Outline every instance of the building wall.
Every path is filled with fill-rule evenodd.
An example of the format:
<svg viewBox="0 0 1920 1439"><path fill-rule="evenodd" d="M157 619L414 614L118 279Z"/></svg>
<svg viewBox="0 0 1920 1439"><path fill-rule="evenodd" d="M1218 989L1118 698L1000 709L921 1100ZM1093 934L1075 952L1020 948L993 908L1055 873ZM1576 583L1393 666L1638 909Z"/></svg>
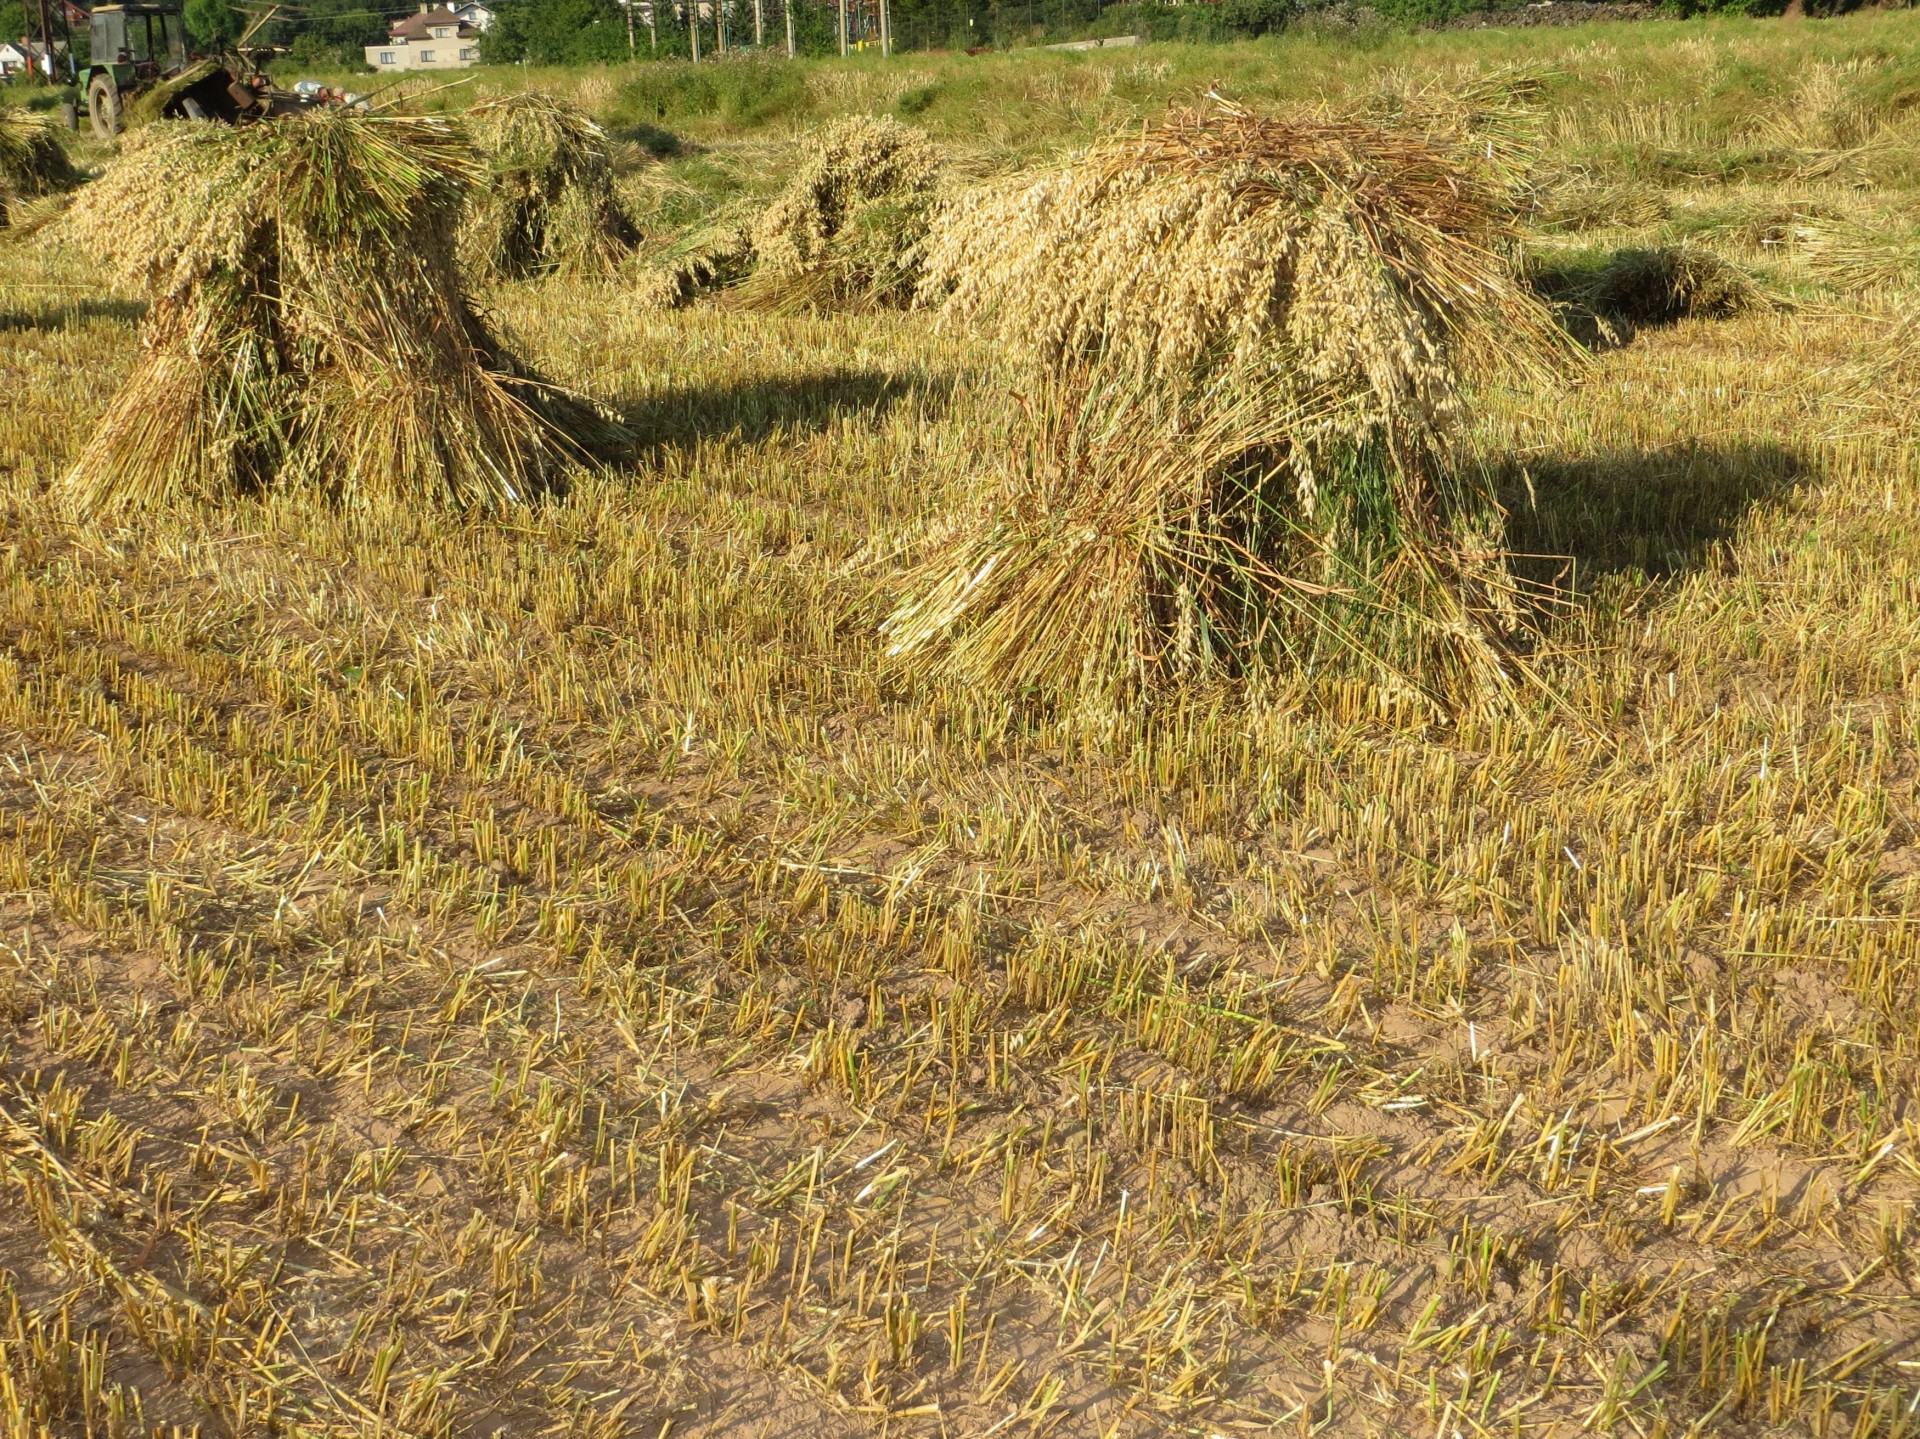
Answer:
<svg viewBox="0 0 1920 1439"><path fill-rule="evenodd" d="M393 43L365 47L366 62L378 71L429 70L468 68L478 62L478 37L406 43Z"/></svg>

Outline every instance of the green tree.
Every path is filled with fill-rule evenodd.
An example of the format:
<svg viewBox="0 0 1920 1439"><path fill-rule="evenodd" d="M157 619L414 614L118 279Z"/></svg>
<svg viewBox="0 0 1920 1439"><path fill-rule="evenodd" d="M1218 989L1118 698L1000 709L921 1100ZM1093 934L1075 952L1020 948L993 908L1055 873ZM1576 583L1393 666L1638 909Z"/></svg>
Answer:
<svg viewBox="0 0 1920 1439"><path fill-rule="evenodd" d="M492 63L526 61L545 64L613 63L628 59L629 46L626 14L616 0L512 0L502 5L481 41L481 59ZM645 33L640 33L640 46L647 45Z"/></svg>
<svg viewBox="0 0 1920 1439"><path fill-rule="evenodd" d="M189 35L196 46L204 52L219 51L236 41L244 28L243 17L225 0L187 0L184 9L184 22Z"/></svg>
<svg viewBox="0 0 1920 1439"><path fill-rule="evenodd" d="M299 20L271 25L271 35L261 37L288 48L292 59L304 64L341 66L351 69L365 69L364 48L385 40L389 22L380 10L368 5L365 0L304 0Z"/></svg>

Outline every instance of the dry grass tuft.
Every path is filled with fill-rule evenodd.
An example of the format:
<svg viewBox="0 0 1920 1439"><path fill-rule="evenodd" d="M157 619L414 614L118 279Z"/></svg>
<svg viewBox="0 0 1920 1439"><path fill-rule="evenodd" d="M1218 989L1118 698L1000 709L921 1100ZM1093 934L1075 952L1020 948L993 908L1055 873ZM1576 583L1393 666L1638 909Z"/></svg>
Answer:
<svg viewBox="0 0 1920 1439"><path fill-rule="evenodd" d="M610 143L604 131L588 115L543 93L529 91L483 102L467 112L468 130L486 159L486 179L475 195L460 233L460 256L467 273L496 278L516 278L541 273L609 276L630 256L639 233L615 192Z"/></svg>
<svg viewBox="0 0 1920 1439"><path fill-rule="evenodd" d="M1280 655L1304 667L1356 655L1432 692L1444 673L1504 674L1511 587L1497 550L1498 505L1457 451L1462 365L1541 369L1560 344L1549 316L1502 261L1504 187L1463 162L1447 141L1414 127L1352 121L1272 120L1223 109L1179 114L1142 137L1105 143L1046 175L988 187L946 208L927 246L925 290L952 323L984 325L1046 382L1025 444L1013 445L1012 474L992 474L976 523L955 530L917 565L886 628L895 656L1014 686L1066 678L1097 687ZM1077 572L1096 553L1107 579ZM1049 606L1083 607L1070 620Z"/></svg>
<svg viewBox="0 0 1920 1439"><path fill-rule="evenodd" d="M1572 297L1603 320L1635 326L1670 323L1686 318L1726 318L1762 304L1761 294L1751 278L1732 262L1695 245L1624 249L1609 259Z"/></svg>
<svg viewBox="0 0 1920 1439"><path fill-rule="evenodd" d="M243 129L191 124L154 126L80 201L58 233L102 258L152 301L139 362L69 474L66 486L85 507L153 505L181 496L218 496L282 481L314 483L342 495L430 498L485 505L521 500L597 444L615 442L617 428L524 371L499 345L462 293L454 257L455 227L465 193L479 178L479 163L453 126L443 120L334 111Z"/></svg>

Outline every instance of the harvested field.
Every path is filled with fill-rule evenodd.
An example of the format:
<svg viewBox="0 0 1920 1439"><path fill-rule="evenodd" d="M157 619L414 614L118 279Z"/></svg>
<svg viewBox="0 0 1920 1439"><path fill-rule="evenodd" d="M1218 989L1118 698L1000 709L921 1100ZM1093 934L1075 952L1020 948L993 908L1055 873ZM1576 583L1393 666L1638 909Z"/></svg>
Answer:
<svg viewBox="0 0 1920 1439"><path fill-rule="evenodd" d="M1561 373L1465 375L1455 444L1506 510L1503 561L1526 585L1529 686L1458 693L1445 709L1352 668L1258 667L1066 702L889 662L882 630L900 575L1027 423L995 336L920 309L790 314L704 301L664 311L630 278L516 280L482 294L490 325L533 370L618 408L639 452L510 508L343 502L304 484L81 513L60 486L140 355L142 301L49 231L0 242L0 955L0 1435L409 1436L1786 1435L1888 1439L1916 1428L1920 1171L1920 464L1920 276L1906 272L1920 151L1920 17L1895 11L1826 22L1696 22L1062 55L807 63L808 110L753 128L654 114L684 145L617 175L650 244L765 205L839 113L891 108L889 76L940 92L915 117L960 176L1004 177L1219 87L1256 110L1319 97L1340 114L1526 67L1538 159L1515 184L1520 267L1587 349ZM1741 303L1682 304L1675 255Z"/></svg>

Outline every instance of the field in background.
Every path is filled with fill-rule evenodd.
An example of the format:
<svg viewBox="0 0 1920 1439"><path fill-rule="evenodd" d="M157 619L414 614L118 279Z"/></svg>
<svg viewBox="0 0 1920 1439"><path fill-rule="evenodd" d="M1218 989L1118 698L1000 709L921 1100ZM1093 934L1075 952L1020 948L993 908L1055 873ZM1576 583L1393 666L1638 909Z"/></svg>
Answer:
<svg viewBox="0 0 1920 1439"><path fill-rule="evenodd" d="M99 294L83 257L12 241L0 256L0 1202L0 1434L382 1434L1793 1434L1882 1439L1916 1428L1915 1200L1920 1197L1920 838L1912 818L1920 731L1915 180L1920 179L1920 19L1896 12L1824 23L1698 23L1050 55L817 62L742 79L484 73L434 104L525 81L592 106L627 144L625 181L656 242L775 185L820 118L876 108L913 118L984 174L1197 94L1354 104L1516 63L1539 71L1546 109L1529 262L1544 286L1576 289L1635 250L1689 245L1749 272L1764 302L1720 319L1619 318L1563 388L1477 395L1478 446L1505 481L1512 543L1564 596L1545 621L1561 702L1422 727L1367 689L1203 688L1138 713L1050 715L888 677L874 632L888 544L936 515L1007 404L976 345L915 315L782 318L717 308L653 314L619 285L516 284L487 298L527 354L624 409L645 443L637 466L500 521L370 514L290 498L102 524L66 519L44 495L132 359L138 306Z"/></svg>

